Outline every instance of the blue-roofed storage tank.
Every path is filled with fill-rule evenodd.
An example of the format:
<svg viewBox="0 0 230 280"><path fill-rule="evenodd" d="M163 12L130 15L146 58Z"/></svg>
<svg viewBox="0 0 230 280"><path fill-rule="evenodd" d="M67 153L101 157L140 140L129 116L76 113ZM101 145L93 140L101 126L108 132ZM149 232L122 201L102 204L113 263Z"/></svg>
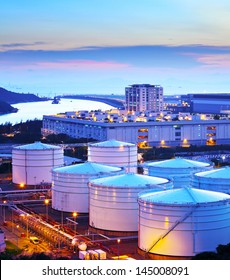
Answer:
<svg viewBox="0 0 230 280"><path fill-rule="evenodd" d="M101 164L89 162L84 162L86 163L77 164L69 166L52 169L52 174L53 181L52 192L52 208L61 211L70 212L89 213L89 203L88 198L89 194L88 185L90 179L117 175L124 172L124 170L118 167L109 166Z"/></svg>
<svg viewBox="0 0 230 280"><path fill-rule="evenodd" d="M50 183L52 182L52 178L51 173L52 168L57 167L63 166L64 162L64 156L63 149L58 146L45 144L38 141L34 143L30 144L13 147L12 152L12 181L16 184L35 185L39 184L43 182Z"/></svg>
<svg viewBox="0 0 230 280"><path fill-rule="evenodd" d="M138 231L138 206L137 199L139 192L150 188L153 191L160 191L172 188L172 182L168 179L153 177L132 173L126 173L128 174L117 175L113 177L109 177L98 179L90 180L89 185L89 222L91 227L100 231L115 232L129 233Z"/></svg>
<svg viewBox="0 0 230 280"><path fill-rule="evenodd" d="M230 167L226 167L220 168L207 171L200 172L193 174L191 182L191 187L202 189L215 191L230 194Z"/></svg>
<svg viewBox="0 0 230 280"><path fill-rule="evenodd" d="M209 163L196 161L182 158L175 158L173 159L165 160L146 163L144 166L144 174L146 174L150 176L159 176L163 178L168 178L172 180L173 180L174 188L177 188L186 186L190 186L192 175L194 173L202 171L209 170L213 168L212 164Z"/></svg>
<svg viewBox="0 0 230 280"><path fill-rule="evenodd" d="M219 244L225 245L229 243L230 229L230 195L222 193L191 188L179 188L156 193L156 192L147 191L139 194L138 200L139 208L139 230L138 249L141 254L147 255L153 259L188 259L197 254L207 251L215 251Z"/></svg>
<svg viewBox="0 0 230 280"><path fill-rule="evenodd" d="M97 143L89 144L88 149L88 161L93 162L116 166L122 167L127 169L126 170L129 172L137 172L137 145L135 144L123 142L115 140L112 140L114 139L106 141Z"/></svg>

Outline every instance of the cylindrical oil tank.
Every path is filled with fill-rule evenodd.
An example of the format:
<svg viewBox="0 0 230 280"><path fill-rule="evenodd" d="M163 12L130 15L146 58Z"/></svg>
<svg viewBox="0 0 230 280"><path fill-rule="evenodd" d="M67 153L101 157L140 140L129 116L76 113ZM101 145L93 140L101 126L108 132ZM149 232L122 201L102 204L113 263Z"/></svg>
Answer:
<svg viewBox="0 0 230 280"><path fill-rule="evenodd" d="M191 182L191 186L195 188L209 190L230 194L230 169L227 165L227 167L220 168L202 172L200 172L193 174Z"/></svg>
<svg viewBox="0 0 230 280"><path fill-rule="evenodd" d="M138 206L137 199L139 192L150 188L153 191L160 191L172 188L172 182L167 179L147 176L134 173L127 173L111 177L109 177L100 179L90 180L89 185L89 222L91 227L103 231L108 231L112 232L116 231L123 232L134 232L138 231Z"/></svg>
<svg viewBox="0 0 230 280"><path fill-rule="evenodd" d="M172 180L173 180L174 188L178 188L186 186L190 186L192 175L194 173L212 169L213 165L209 163L196 161L182 158L175 158L173 159L165 160L146 163L144 166L144 174L146 174L150 176L159 176L163 178L168 178Z"/></svg>
<svg viewBox="0 0 230 280"><path fill-rule="evenodd" d="M39 184L43 182L50 183L52 182L51 170L55 167L63 166L64 162L64 155L62 147L51 145L45 144L38 141L34 143L30 144L13 147L12 152L12 181L16 184L35 185Z"/></svg>
<svg viewBox="0 0 230 280"><path fill-rule="evenodd" d="M117 166L126 168L127 172L136 172L137 170L137 145L130 143L123 142L111 139L113 140L111 140L106 141L97 143L89 144L88 149L88 161L93 162L100 163Z"/></svg>
<svg viewBox="0 0 230 280"><path fill-rule="evenodd" d="M156 193L150 191L141 193L138 198L139 210L139 234L138 245L140 252L143 252L153 259L177 259L190 258L199 253L207 251L215 251L217 246L221 244L225 245L229 243L230 229L230 196L228 194L185 187Z"/></svg>
<svg viewBox="0 0 230 280"><path fill-rule="evenodd" d="M109 176L113 176L124 172L121 168L94 163L88 162L82 163L53 169L52 172L53 183L52 188L52 208L61 211L70 212L89 213L89 202L88 195L89 197L88 184L89 180L93 178L97 178Z"/></svg>

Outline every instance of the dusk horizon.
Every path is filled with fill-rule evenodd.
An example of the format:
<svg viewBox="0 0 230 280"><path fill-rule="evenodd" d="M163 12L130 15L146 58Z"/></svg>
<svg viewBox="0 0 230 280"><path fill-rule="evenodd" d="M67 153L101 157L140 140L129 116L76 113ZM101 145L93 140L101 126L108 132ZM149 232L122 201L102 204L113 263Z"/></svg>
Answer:
<svg viewBox="0 0 230 280"><path fill-rule="evenodd" d="M5 27L0 31L0 86L8 90L21 93L32 93L40 95L71 94L125 94L125 87L134 84L154 84L163 86L165 95L196 93L229 93L230 55L230 42L228 37L230 24L228 14L230 3L224 0L218 2L210 1L208 5L199 1L183 1L179 0L167 1L133 1L107 1L101 0L80 2L71 0L65 2L61 1L32 3L26 0L20 2L12 0L3 4L0 13L0 24Z"/></svg>

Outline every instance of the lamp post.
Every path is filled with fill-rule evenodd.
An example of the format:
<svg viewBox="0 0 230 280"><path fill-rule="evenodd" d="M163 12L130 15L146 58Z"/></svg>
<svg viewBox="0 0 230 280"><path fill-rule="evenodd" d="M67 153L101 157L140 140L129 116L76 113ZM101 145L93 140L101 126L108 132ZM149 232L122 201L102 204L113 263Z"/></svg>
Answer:
<svg viewBox="0 0 230 280"><path fill-rule="evenodd" d="M3 223L5 223L5 205L3 205ZM3 204L6 204L8 202L5 200L4 199Z"/></svg>
<svg viewBox="0 0 230 280"><path fill-rule="evenodd" d="M34 189L36 189L36 176L34 176Z"/></svg>
<svg viewBox="0 0 230 280"><path fill-rule="evenodd" d="M76 222L77 212L73 212L74 224L74 233L76 236Z"/></svg>
<svg viewBox="0 0 230 280"><path fill-rule="evenodd" d="M120 247L119 249L120 241L122 240L118 239L117 240L117 248L118 260L119 260L120 253L119 251Z"/></svg>
<svg viewBox="0 0 230 280"><path fill-rule="evenodd" d="M61 226L63 230L63 208L61 208Z"/></svg>
<svg viewBox="0 0 230 280"><path fill-rule="evenodd" d="M48 211L49 199L45 199L44 202L46 206L46 221L48 221Z"/></svg>

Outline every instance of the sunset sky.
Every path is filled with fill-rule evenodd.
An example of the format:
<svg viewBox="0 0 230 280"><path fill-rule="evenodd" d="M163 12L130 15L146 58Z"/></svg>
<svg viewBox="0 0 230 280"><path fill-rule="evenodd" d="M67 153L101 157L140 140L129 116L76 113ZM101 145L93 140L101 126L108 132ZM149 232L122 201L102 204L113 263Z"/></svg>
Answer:
<svg viewBox="0 0 230 280"><path fill-rule="evenodd" d="M15 92L34 93L41 95L51 95L63 93L96 94L124 94L124 87L134 83L146 83L163 85L165 94L176 94L222 92L230 92L230 0L209 1L185 0L61 0L9 0L1 2L0 9L0 86Z"/></svg>

